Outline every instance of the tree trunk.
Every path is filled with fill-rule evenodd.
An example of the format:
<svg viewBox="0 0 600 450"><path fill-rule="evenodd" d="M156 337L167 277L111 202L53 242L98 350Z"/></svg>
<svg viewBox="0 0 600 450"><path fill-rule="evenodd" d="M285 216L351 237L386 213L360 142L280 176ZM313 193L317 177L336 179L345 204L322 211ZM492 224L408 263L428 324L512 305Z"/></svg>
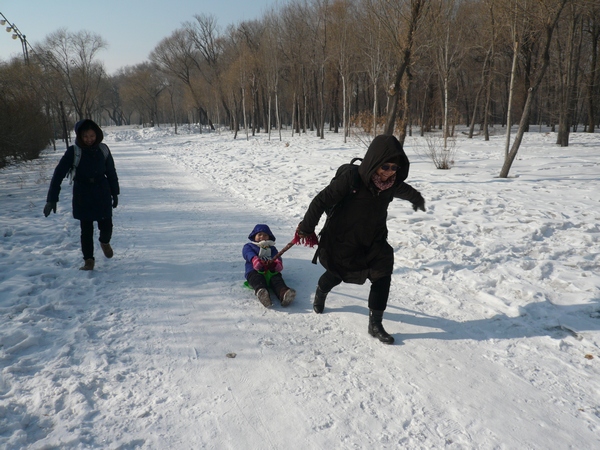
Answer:
<svg viewBox="0 0 600 450"><path fill-rule="evenodd" d="M279 135L280 142L282 139L281 130L281 126L279 110L278 94L276 89L275 94L275 105L276 123Z"/></svg>
<svg viewBox="0 0 600 450"><path fill-rule="evenodd" d="M319 119L320 135L320 139L324 139L325 112L325 98L324 94L325 78L325 67L323 64L320 71L321 73L321 86L319 98L320 100L320 115Z"/></svg>
<svg viewBox="0 0 600 450"><path fill-rule="evenodd" d="M344 137L344 143L348 142L347 141L347 135L346 131L347 127L347 115L346 96L347 98L346 89L346 81L345 76L342 76L342 99L343 103L342 112L343 117L342 118L342 122Z"/></svg>
<svg viewBox="0 0 600 450"><path fill-rule="evenodd" d="M581 51L581 40L582 34L580 29L580 39L577 46L575 41L578 27L582 25L579 17L575 16L572 21L569 33L568 49L567 53L562 59L567 61L567 66L565 72L565 80L563 86L563 94L561 97L562 102L559 108L559 129L557 137L557 143L562 147L568 147L569 143L570 128L575 112L573 101L576 99L579 59Z"/></svg>
<svg viewBox="0 0 600 450"><path fill-rule="evenodd" d="M518 130L515 140L510 151L506 157L499 176L501 178L507 178L511 167L518 152L525 131L529 123L529 119L534 99L538 89L544 77L550 61L549 51L553 33L557 22L564 7L568 0L561 0L560 4L552 17L549 17L545 28L545 40L542 60L542 64L533 83L529 88Z"/></svg>
<svg viewBox="0 0 600 450"><path fill-rule="evenodd" d="M402 52L402 59L396 71L394 81L392 86L388 93L388 100L389 106L384 133L386 135L393 135L398 108L400 85L403 76L407 68L410 63L414 39L414 35L418 27L418 23L425 4L427 0L413 0L411 7L411 15L407 30L406 43Z"/></svg>
<svg viewBox="0 0 600 450"><path fill-rule="evenodd" d="M246 137L248 141L249 139L249 134L247 118L245 100L245 89L246 88L242 87L242 111L244 122L244 126L246 133Z"/></svg>
<svg viewBox="0 0 600 450"><path fill-rule="evenodd" d="M449 124L448 117L448 108L449 110L448 104L449 100L448 99L449 92L448 91L448 87L449 79L448 74L445 74L443 81L444 98L444 102L443 109L444 107L443 118L443 133L444 149L447 149L447 144Z"/></svg>
<svg viewBox="0 0 600 450"><path fill-rule="evenodd" d="M493 43L488 50L484 61L483 66L481 77L481 84L476 94L473 110L468 136L469 139L472 139L474 133L474 129L476 121L477 113L478 109L479 99L486 86L486 81L489 71L487 66L492 53Z"/></svg>
<svg viewBox="0 0 600 450"><path fill-rule="evenodd" d="M373 86L374 97L373 102L373 126L372 124L373 132L373 137L377 137L377 81L374 81Z"/></svg>
<svg viewBox="0 0 600 450"><path fill-rule="evenodd" d="M486 95L486 101L484 111L483 125L484 137L484 141L489 141L490 136L489 133L489 115L490 117L489 109L491 101L491 84L492 78L491 75L488 81L488 85Z"/></svg>
<svg viewBox="0 0 600 450"><path fill-rule="evenodd" d="M404 93L403 100L403 108L402 115L399 126L398 139L403 146L406 139L409 120L410 114L410 99L412 80L412 75L411 71L407 68L406 75L408 75L404 78L403 89Z"/></svg>
<svg viewBox="0 0 600 450"><path fill-rule="evenodd" d="M599 82L598 77L599 58L598 57L600 34L600 24L596 22L592 17L593 24L591 24L591 55L590 70L587 95L588 119L588 127L587 131L590 133L594 133L596 124L596 104L599 98L598 91Z"/></svg>
<svg viewBox="0 0 600 450"><path fill-rule="evenodd" d="M295 131L296 133L296 121L297 101L296 93L295 90L292 99L292 115L291 120L292 136L293 138Z"/></svg>
<svg viewBox="0 0 600 450"><path fill-rule="evenodd" d="M268 109L267 120L268 126L267 124L268 135L268 139L270 142L271 136L271 125L272 117L271 119L272 103L272 97L271 93L269 93L268 98Z"/></svg>
<svg viewBox="0 0 600 450"><path fill-rule="evenodd" d="M509 95L507 107L506 122L507 129L506 131L505 154L505 158L508 156L509 152L511 132L512 123L511 116L513 99L514 87L515 78L519 44L518 40L515 40L514 44L513 53L513 59L512 63L510 83L509 88Z"/></svg>

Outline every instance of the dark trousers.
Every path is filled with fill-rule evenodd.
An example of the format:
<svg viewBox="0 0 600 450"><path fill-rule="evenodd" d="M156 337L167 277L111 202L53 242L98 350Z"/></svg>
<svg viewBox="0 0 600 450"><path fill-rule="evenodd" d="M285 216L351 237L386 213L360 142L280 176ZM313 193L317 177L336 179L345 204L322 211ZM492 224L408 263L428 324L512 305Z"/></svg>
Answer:
<svg viewBox="0 0 600 450"><path fill-rule="evenodd" d="M248 273L247 278L248 284L254 289L255 293L262 288L268 289L267 281L264 275L254 270L253 270ZM275 294L280 301L283 295L288 288L281 274L282 273L277 273L270 278L270 285Z"/></svg>
<svg viewBox="0 0 600 450"><path fill-rule="evenodd" d="M372 282L368 300L368 307L372 310L383 311L386 309L391 283L391 275L378 279ZM330 292L333 288L341 283L342 279L331 272L327 271L319 278L318 285L320 290L326 293Z"/></svg>
<svg viewBox="0 0 600 450"><path fill-rule="evenodd" d="M84 259L94 259L94 244L93 240L94 228L93 221L82 220L80 221L81 235L81 246ZM109 243L111 239L113 227L112 218L97 221L98 227L100 233L99 240L102 243Z"/></svg>

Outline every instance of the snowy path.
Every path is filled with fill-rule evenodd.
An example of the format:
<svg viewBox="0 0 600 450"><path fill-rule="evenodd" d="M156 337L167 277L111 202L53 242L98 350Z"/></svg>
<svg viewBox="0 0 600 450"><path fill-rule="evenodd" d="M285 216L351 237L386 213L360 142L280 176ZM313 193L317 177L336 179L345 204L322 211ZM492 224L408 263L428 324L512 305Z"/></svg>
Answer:
<svg viewBox="0 0 600 450"><path fill-rule="evenodd" d="M299 292L295 304L265 310L242 284L241 248L255 223L270 222L281 248L292 235L301 207L316 189L308 175L272 192L279 197L272 205L260 193L261 184L251 182L253 172L224 167L235 147L240 159L256 161L244 152L261 151L224 137L210 163L184 150L204 148L200 137L108 142L116 160L123 195L115 213L114 258L108 261L98 253L95 272L76 271L80 261L77 224L70 216L70 193L65 183L58 214L46 219L41 214L49 175L59 155L49 153L44 159L1 171L0 331L0 447L9 449L98 448L123 449L203 448L260 449L397 448L424 449L594 448L600 444L599 317L597 304L578 304L576 288L598 302L594 275L586 286L578 279L561 286L555 298L540 298L545 283L562 283L547 272L568 270L547 246L561 231L560 225L542 225L541 235L536 220L543 209L528 209L532 224L510 214L515 201L483 192L474 205L458 187L445 186L444 203L432 199L433 214L419 216L393 210L390 219L412 227L404 233L390 233L398 261L385 326L403 345L384 346L367 335L366 286L342 286L328 299L326 315L314 315L309 301L321 269L309 263L313 250L296 247L285 256L285 280ZM531 243L498 240L499 226L492 221L468 222L470 210L479 208L485 217L498 213L507 229L532 235ZM598 228L585 228L573 217L569 229L579 227L590 248L598 248ZM589 263L582 271L597 271L597 262L580 251L563 257ZM519 251L531 254L543 250L546 263L533 257L514 262L505 255ZM297 167L293 154L282 159L287 168ZM238 184L223 183L218 177L239 177ZM421 181L430 190L434 178Z"/></svg>

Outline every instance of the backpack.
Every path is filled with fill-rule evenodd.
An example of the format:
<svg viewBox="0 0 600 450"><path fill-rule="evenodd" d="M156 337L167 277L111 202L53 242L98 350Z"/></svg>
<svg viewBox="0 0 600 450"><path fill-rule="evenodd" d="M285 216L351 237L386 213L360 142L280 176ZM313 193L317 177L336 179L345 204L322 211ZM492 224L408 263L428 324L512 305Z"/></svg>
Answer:
<svg viewBox="0 0 600 450"><path fill-rule="evenodd" d="M354 164L357 161L362 161L362 158L353 158L350 163L344 164L340 166L337 170L335 175L333 179L337 178L350 169L353 173L350 195L356 194L356 193L360 187L361 181L360 175L358 171L359 166ZM345 199L341 200L341 201L325 210L328 219L331 217L337 208Z"/></svg>
<svg viewBox="0 0 600 450"><path fill-rule="evenodd" d="M349 170L353 172L350 193L343 199L339 202L325 210L327 217L325 224L319 233L319 236L321 236L330 223L331 218L340 204L347 200L347 198L357 193L360 188L362 181L358 169L360 165L353 164L357 161L362 161L362 158L353 158L350 163L343 164L338 168L332 181ZM317 260L320 250L320 245L316 250L312 260L312 264L317 264Z"/></svg>
<svg viewBox="0 0 600 450"><path fill-rule="evenodd" d="M71 168L67 174L67 178L69 178L70 182L69 184L72 184L76 174L76 170L81 158L81 154L82 150L77 144L74 144L74 159L73 164ZM109 153L109 149L106 144L100 143L99 147L104 155L105 161L108 159Z"/></svg>

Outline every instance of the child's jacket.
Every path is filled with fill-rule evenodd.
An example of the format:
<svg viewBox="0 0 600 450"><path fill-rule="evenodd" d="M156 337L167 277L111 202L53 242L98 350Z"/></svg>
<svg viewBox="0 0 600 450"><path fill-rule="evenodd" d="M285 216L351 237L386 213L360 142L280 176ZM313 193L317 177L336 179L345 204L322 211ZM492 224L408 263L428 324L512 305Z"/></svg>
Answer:
<svg viewBox="0 0 600 450"><path fill-rule="evenodd" d="M277 248L273 244L276 239L267 224L257 224L248 237L252 242L246 243L241 251L245 261L245 276L247 277L249 272L255 269L254 268L251 260L255 257L270 259L278 253ZM254 242L255 235L260 232L268 234L270 241L263 241L262 243ZM263 244L263 248L260 247L259 244Z"/></svg>

